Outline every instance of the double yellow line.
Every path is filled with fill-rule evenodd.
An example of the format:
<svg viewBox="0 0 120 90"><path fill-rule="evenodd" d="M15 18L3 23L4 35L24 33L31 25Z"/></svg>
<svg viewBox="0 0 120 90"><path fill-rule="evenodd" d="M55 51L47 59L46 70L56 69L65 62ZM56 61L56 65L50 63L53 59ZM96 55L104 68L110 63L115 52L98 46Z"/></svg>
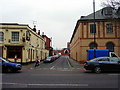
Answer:
<svg viewBox="0 0 120 90"><path fill-rule="evenodd" d="M66 57L66 59L70 68L72 68L72 67L69 61L68 57Z"/></svg>

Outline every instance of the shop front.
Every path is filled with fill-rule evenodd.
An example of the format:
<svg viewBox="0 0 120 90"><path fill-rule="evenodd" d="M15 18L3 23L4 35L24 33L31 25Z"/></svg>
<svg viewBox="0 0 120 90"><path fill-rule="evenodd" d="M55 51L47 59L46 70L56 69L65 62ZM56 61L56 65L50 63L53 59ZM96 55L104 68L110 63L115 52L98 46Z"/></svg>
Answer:
<svg viewBox="0 0 120 90"><path fill-rule="evenodd" d="M18 62L22 63L22 47L24 46L7 46L7 59L9 59L13 61L14 61L14 58L16 54L17 56Z"/></svg>

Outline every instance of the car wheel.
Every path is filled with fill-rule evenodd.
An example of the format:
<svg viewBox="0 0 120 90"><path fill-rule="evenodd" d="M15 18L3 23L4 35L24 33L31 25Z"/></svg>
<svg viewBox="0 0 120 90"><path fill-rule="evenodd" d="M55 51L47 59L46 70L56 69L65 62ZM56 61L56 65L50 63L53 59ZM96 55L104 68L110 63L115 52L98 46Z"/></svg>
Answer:
<svg viewBox="0 0 120 90"><path fill-rule="evenodd" d="M99 73L101 73L101 68L99 67L95 67L94 72L98 74Z"/></svg>

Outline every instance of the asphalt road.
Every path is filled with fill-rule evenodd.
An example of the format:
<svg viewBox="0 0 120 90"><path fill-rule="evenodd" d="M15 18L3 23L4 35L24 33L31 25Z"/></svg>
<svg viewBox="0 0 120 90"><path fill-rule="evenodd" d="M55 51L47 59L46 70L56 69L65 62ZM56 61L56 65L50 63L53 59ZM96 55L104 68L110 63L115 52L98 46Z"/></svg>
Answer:
<svg viewBox="0 0 120 90"><path fill-rule="evenodd" d="M39 67L35 68L33 63L29 65L23 66L23 68L20 72L16 73L3 73L2 76L2 88L88 88L96 88L96 90L101 90L102 88L110 90L118 90L117 88L119 87L120 83L119 81L120 77L120 73L112 72L103 73L99 74L92 73L84 70L83 65L80 65L78 62L74 61L68 57L61 56L63 57L61 57L55 61L51 63L45 63L41 62Z"/></svg>

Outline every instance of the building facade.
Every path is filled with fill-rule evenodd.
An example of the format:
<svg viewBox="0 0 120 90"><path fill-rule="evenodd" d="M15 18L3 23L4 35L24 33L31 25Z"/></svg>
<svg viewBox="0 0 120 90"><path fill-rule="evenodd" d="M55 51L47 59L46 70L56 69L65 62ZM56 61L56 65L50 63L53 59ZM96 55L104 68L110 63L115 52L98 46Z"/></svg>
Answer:
<svg viewBox="0 0 120 90"><path fill-rule="evenodd" d="M45 50L46 48L49 52L49 56L52 56L53 54L53 49L51 44L52 42L50 37L49 39L46 35L42 35L43 39L44 37L45 43Z"/></svg>
<svg viewBox="0 0 120 90"><path fill-rule="evenodd" d="M55 50L56 53L61 53L61 55L65 56L69 56L70 50L69 52L69 48L64 48L61 50Z"/></svg>
<svg viewBox="0 0 120 90"><path fill-rule="evenodd" d="M28 25L13 23L0 23L0 57L3 57L8 59L13 62L14 62L14 58L16 54L18 58L17 62L24 63L30 62L34 62L35 61L37 56L40 58L38 59L43 59L49 55L49 51L45 49L45 42L41 35L40 34L36 32L36 28L31 29Z"/></svg>
<svg viewBox="0 0 120 90"><path fill-rule="evenodd" d="M81 63L82 63L87 60L87 50L90 49L109 49L110 52L115 52L120 58L120 9L117 10L110 7L107 7L95 12L95 21L94 18L93 19L94 14L93 13L87 16L80 16L82 17L78 20L72 36L70 43L70 54L71 58L72 58L77 61ZM94 32L95 34L95 44L94 41ZM95 25L94 23L95 22Z"/></svg>

